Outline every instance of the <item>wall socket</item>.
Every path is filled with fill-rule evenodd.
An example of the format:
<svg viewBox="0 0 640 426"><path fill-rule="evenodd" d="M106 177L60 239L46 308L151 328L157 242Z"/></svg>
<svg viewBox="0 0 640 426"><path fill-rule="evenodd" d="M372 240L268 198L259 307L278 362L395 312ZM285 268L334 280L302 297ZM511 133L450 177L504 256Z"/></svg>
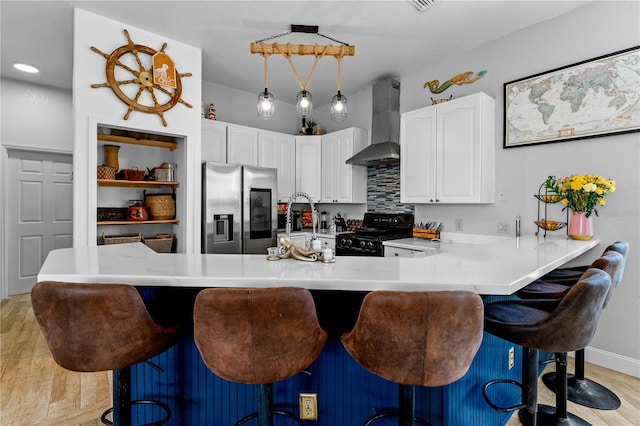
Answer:
<svg viewBox="0 0 640 426"><path fill-rule="evenodd" d="M463 220L461 219L455 219L455 231L463 231Z"/></svg>
<svg viewBox="0 0 640 426"><path fill-rule="evenodd" d="M504 234L510 234L511 232L511 228L509 223L505 222L497 222L497 233Z"/></svg>
<svg viewBox="0 0 640 426"><path fill-rule="evenodd" d="M514 347L510 347L510 348L508 352L508 369L510 370L514 367L515 363L515 352Z"/></svg>
<svg viewBox="0 0 640 426"><path fill-rule="evenodd" d="M299 417L303 420L312 420L317 421L317 393L301 393L299 396L299 407L300 413Z"/></svg>

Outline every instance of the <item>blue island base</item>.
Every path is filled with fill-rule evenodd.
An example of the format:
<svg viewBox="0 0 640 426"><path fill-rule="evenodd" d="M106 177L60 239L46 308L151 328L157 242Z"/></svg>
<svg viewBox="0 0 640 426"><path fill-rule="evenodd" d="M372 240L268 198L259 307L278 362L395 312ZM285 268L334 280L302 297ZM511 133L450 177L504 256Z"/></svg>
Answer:
<svg viewBox="0 0 640 426"><path fill-rule="evenodd" d="M273 389L274 407L299 414L299 393L316 393L318 402L318 421L305 421L307 425L330 426L359 426L370 416L382 410L397 406L397 385L367 371L351 358L340 342L340 334L350 329L355 322L364 293L354 292L313 291L321 326L329 332L329 339L319 358L305 370L288 379L275 383ZM168 424L179 426L203 425L228 426L257 409L257 386L229 382L214 375L204 364L194 343L192 330L188 325L183 337L172 349L150 360L165 370L161 373L144 362L132 367L131 387L133 399L158 399L167 403L172 411L172 418ZM447 386L434 388L417 387L415 395L416 414L434 426L504 425L512 414L493 411L482 398L482 385L496 377L521 381L522 352L520 347L484 332L483 342L467 374L459 380ZM516 405L520 400L518 388L495 386L491 396L492 400L502 406ZM146 288L141 291L148 304L153 304L161 290ZM273 420L276 426L290 426L292 421L277 415ZM515 350L515 366L508 370L508 352L512 346ZM181 295L186 307L198 291L194 290L190 293ZM379 426L392 425L396 420L392 418L378 421ZM138 419L134 412L134 425L144 423L144 418ZM176 297L173 293L168 299L174 309ZM490 297L485 302L499 299Z"/></svg>

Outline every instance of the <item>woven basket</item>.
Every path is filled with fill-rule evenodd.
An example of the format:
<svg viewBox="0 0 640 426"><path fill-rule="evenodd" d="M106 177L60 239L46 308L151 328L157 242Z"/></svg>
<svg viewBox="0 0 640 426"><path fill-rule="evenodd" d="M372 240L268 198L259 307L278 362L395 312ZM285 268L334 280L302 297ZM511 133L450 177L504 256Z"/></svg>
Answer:
<svg viewBox="0 0 640 426"><path fill-rule="evenodd" d="M145 194L145 201L149 208L152 219L157 220L169 220L175 218L175 201L172 194Z"/></svg>
<svg viewBox="0 0 640 426"><path fill-rule="evenodd" d="M133 181L140 181L144 180L145 172L144 170L139 170L135 167L131 169L123 169L122 171L126 180Z"/></svg>
<svg viewBox="0 0 640 426"><path fill-rule="evenodd" d="M141 233L133 233L131 234L127 234L110 236L102 235L103 244L106 245L117 244L142 242L142 237Z"/></svg>
<svg viewBox="0 0 640 426"><path fill-rule="evenodd" d="M115 180L115 175L116 173L114 168L110 166L100 165L102 166L97 166L97 179L110 180Z"/></svg>
<svg viewBox="0 0 640 426"><path fill-rule="evenodd" d="M173 235L168 238L143 238L143 243L153 250L159 253L170 253L172 248L173 240Z"/></svg>
<svg viewBox="0 0 640 426"><path fill-rule="evenodd" d="M127 220L127 207L122 208L116 207L97 207L97 221L123 221Z"/></svg>

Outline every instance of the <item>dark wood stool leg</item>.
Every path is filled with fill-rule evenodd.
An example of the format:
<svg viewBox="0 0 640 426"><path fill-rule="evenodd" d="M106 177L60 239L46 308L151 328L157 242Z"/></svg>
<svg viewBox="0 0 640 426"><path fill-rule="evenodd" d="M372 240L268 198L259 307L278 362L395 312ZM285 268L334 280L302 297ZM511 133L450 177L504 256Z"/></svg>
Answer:
<svg viewBox="0 0 640 426"><path fill-rule="evenodd" d="M621 401L615 393L598 383L585 378L584 371L584 348L575 352L575 375L567 375L567 391L567 399L572 402L595 409L608 410L615 410L621 406ZM555 392L556 390L556 372L549 372L542 377L543 381L548 388Z"/></svg>
<svg viewBox="0 0 640 426"><path fill-rule="evenodd" d="M567 353L556 353L556 408L546 405L538 405L538 425L542 426L557 425L571 425L588 426L592 425L579 417L569 413L567 409Z"/></svg>
<svg viewBox="0 0 640 426"><path fill-rule="evenodd" d="M119 426L130 426L132 421L130 404L131 398L131 391L130 386L131 382L130 373L130 367L113 371L113 424Z"/></svg>
<svg viewBox="0 0 640 426"><path fill-rule="evenodd" d="M414 426L414 387L409 385L398 385L398 404L399 402L398 415L399 419L398 426Z"/></svg>
<svg viewBox="0 0 640 426"><path fill-rule="evenodd" d="M522 400L526 407L519 411L519 418L524 426L537 426L537 399L538 393L537 388L538 374L537 376L538 360L538 350L522 347L523 351L522 392Z"/></svg>
<svg viewBox="0 0 640 426"><path fill-rule="evenodd" d="M258 417L260 426L273 426L273 387L271 383L267 384L259 384L259 390Z"/></svg>

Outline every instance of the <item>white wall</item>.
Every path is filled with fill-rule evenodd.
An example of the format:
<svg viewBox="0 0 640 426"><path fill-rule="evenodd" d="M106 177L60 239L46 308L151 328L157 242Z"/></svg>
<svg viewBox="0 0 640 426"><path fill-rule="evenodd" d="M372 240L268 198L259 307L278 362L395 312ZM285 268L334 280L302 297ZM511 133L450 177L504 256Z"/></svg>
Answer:
<svg viewBox="0 0 640 426"><path fill-rule="evenodd" d="M0 138L0 143L5 146L63 152L73 152L73 122L71 106L72 102L70 91L4 78L1 81L1 100L2 122Z"/></svg>
<svg viewBox="0 0 640 426"><path fill-rule="evenodd" d="M252 93L229 88L215 83L203 82L202 87L202 97L205 107L205 115L209 104L214 104L216 108L216 118L220 121L284 133L297 134L302 122L296 116L294 105L275 99L275 114L273 118L266 120L258 118L256 109L258 92Z"/></svg>
<svg viewBox="0 0 640 426"><path fill-rule="evenodd" d="M533 196L548 175L565 176L576 174L595 173L614 179L617 183L617 191L607 198L607 204L599 210L600 216L594 219L595 234L603 244L574 263L589 263L599 256L606 245L621 239L631 242L631 250L625 271L625 276L608 307L603 313L597 334L586 354L588 359L640 377L640 301L640 133L636 133L534 146L503 149L503 83L638 45L640 41L640 2L594 2L568 14L520 31L501 39L427 67L410 71L401 77L401 112L408 111L430 104L431 91L422 88L425 81L436 79L443 81L460 72L488 70L486 76L471 85L453 86L437 97L452 95L456 98L479 91L485 92L496 99L496 188L505 194L505 200L486 206L416 206L416 220L443 219L451 231L455 217L463 220L464 232L496 233L496 220L514 224L516 215L521 215L523 233L533 233L536 227L533 223L537 216L537 201Z"/></svg>
<svg viewBox="0 0 640 426"><path fill-rule="evenodd" d="M74 248L96 244L96 218L97 190L95 186L97 157L97 123L136 129L145 132L180 136L185 142L178 151L178 172L180 184L179 195L183 201L176 206L177 216L182 219L175 232L178 238L178 249L188 253L199 252L200 204L200 168L186 166L200 163L201 149L200 111L202 78L200 49L79 9L74 9L74 35L73 104L74 126L74 174L77 178L74 184ZM159 115L134 110L126 121L124 117L128 107L108 88L91 88L92 84L106 82L105 69L106 59L92 50L92 45L107 54L128 43L123 30L127 29L133 42L160 50L164 43L168 43L165 51L174 62L177 72L193 74L182 78L182 99L194 108L178 103L163 114L168 124L164 127ZM131 79L131 73L117 74L122 70L117 66L116 79ZM131 61L133 55L127 54Z"/></svg>

